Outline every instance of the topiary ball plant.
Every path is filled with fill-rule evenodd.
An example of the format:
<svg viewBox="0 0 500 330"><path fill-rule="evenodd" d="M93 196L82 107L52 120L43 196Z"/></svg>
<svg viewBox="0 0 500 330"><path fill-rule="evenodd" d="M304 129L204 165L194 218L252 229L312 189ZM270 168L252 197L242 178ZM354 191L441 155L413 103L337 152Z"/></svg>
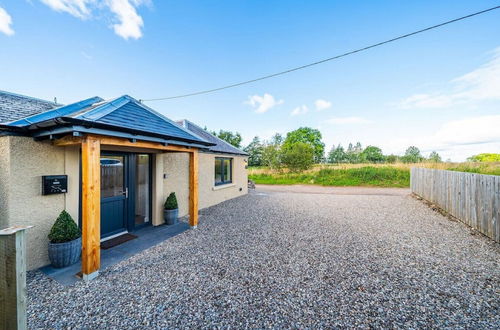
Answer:
<svg viewBox="0 0 500 330"><path fill-rule="evenodd" d="M167 198L164 205L164 209L167 210L173 210L178 208L178 205L176 197L175 192L172 192Z"/></svg>
<svg viewBox="0 0 500 330"><path fill-rule="evenodd" d="M81 234L80 230L73 219L70 214L63 210L55 222L50 231L48 237L51 243L62 243L71 241L80 238Z"/></svg>

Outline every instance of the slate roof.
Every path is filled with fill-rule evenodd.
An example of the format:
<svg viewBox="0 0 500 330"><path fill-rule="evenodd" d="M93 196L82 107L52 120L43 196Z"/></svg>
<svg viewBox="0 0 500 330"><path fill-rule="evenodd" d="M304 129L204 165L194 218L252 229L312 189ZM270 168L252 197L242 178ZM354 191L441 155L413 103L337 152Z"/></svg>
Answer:
<svg viewBox="0 0 500 330"><path fill-rule="evenodd" d="M59 106L53 102L43 100L31 97L21 95L0 90L0 123L16 120L22 118L50 110Z"/></svg>
<svg viewBox="0 0 500 330"><path fill-rule="evenodd" d="M181 125L188 130L199 136L207 141L214 143L215 145L208 148L209 151L219 153L226 153L247 156L249 154L237 148L225 141L215 136L199 126L188 120L184 120L178 121L176 122Z"/></svg>
<svg viewBox="0 0 500 330"><path fill-rule="evenodd" d="M58 134L66 134L71 132L104 134L105 135L118 135L111 132L123 132L118 136L164 142L180 141L195 146L210 146L214 144L205 140L131 97L126 95L107 101L99 97L94 97L78 102L2 124L2 128L6 130L10 129L18 131L29 132L33 136L44 136ZM149 136L156 139L145 138Z"/></svg>

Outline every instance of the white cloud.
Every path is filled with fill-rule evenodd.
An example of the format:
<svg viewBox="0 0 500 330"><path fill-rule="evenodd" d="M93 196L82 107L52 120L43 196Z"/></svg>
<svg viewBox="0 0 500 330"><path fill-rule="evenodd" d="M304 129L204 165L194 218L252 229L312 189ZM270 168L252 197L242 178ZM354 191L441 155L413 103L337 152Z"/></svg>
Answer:
<svg viewBox="0 0 500 330"><path fill-rule="evenodd" d="M500 115L492 115L490 116L484 116L468 118L447 122L435 133L430 142L433 142L443 146L450 145L457 145L496 142L500 142Z"/></svg>
<svg viewBox="0 0 500 330"><path fill-rule="evenodd" d="M276 106L284 103L284 100L276 100L273 95L271 95L267 93L266 93L262 96L257 95L249 96L248 99L243 103L249 105L253 107L254 108L256 113L264 113Z"/></svg>
<svg viewBox="0 0 500 330"><path fill-rule="evenodd" d="M93 17L94 11L101 10L107 8L113 14L114 18L117 22L112 25L114 32L119 36L127 40L128 38L138 39L143 36L142 29L144 25L144 21L137 11L137 7L144 4L150 5L151 0L107 0L103 1L91 0L40 0L45 4L55 11L68 13L80 19L88 19Z"/></svg>
<svg viewBox="0 0 500 330"><path fill-rule="evenodd" d="M13 35L15 33L11 26L12 24L12 19L10 15L8 14L6 10L1 7L0 8L0 32L5 34L9 36Z"/></svg>
<svg viewBox="0 0 500 330"><path fill-rule="evenodd" d="M323 99L319 99L314 102L317 111L321 111L330 108L332 104L328 101Z"/></svg>
<svg viewBox="0 0 500 330"><path fill-rule="evenodd" d="M370 122L366 119L361 117L333 117L325 121L328 122L326 123L338 125L349 124L362 124Z"/></svg>
<svg viewBox="0 0 500 330"><path fill-rule="evenodd" d="M292 111L290 115L293 116L302 115L306 114L309 110L307 106L305 105L303 105L296 108Z"/></svg>
<svg viewBox="0 0 500 330"><path fill-rule="evenodd" d="M403 100L399 103L399 107L404 109L417 108L439 108L448 107L452 105L454 101L452 96L443 94L441 95L419 94L415 94Z"/></svg>
<svg viewBox="0 0 500 330"><path fill-rule="evenodd" d="M116 16L119 22L118 24L114 24L113 27L115 33L125 39L133 38L134 39L138 39L142 37L142 28L144 24L141 16L139 16L134 5L136 6L142 4L142 1L137 0L133 1L133 5L129 0L108 0L108 4L111 10Z"/></svg>
<svg viewBox="0 0 500 330"><path fill-rule="evenodd" d="M70 14L81 19L88 18L91 13L91 9L89 7L95 0L40 0L45 4L54 10L60 12L65 12Z"/></svg>
<svg viewBox="0 0 500 330"><path fill-rule="evenodd" d="M468 157L475 154L486 152L497 152L500 148L500 115L490 115L486 116L473 117L450 121L445 123L433 133L423 136L416 136L409 138L404 138L392 139L383 144L384 152L389 153L403 154L406 148L411 145L417 146L425 155L432 151L436 151L440 153L443 159L451 159L454 161L463 161Z"/></svg>
<svg viewBox="0 0 500 330"><path fill-rule="evenodd" d="M500 46L493 51L493 55L490 61L478 68L462 76L452 80L448 91L444 91L432 93L416 94L409 97L399 102L399 107L404 109L415 108L441 108L453 106L459 104L490 100L500 100Z"/></svg>
<svg viewBox="0 0 500 330"><path fill-rule="evenodd" d="M81 51L81 55L86 59L90 61L91 60L93 59L93 56L84 51Z"/></svg>

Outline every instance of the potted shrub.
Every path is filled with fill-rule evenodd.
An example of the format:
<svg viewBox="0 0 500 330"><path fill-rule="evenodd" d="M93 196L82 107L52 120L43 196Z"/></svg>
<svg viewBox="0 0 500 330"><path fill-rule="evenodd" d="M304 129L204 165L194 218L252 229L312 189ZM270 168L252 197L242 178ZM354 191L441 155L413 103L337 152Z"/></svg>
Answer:
<svg viewBox="0 0 500 330"><path fill-rule="evenodd" d="M48 236L49 240L50 240L48 249L50 262L56 268L61 268L66 267L75 263L79 260L81 253L81 233L78 227L70 215L70 214L63 210L52 227Z"/></svg>
<svg viewBox="0 0 500 330"><path fill-rule="evenodd" d="M175 193L173 191L167 198L164 205L164 219L166 224L168 225L172 225L177 223L178 219L178 205Z"/></svg>

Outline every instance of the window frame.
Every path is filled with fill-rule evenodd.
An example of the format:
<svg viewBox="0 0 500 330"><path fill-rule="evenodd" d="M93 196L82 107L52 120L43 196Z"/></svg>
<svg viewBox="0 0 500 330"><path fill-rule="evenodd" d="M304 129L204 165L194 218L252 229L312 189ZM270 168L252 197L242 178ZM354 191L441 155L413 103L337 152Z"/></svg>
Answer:
<svg viewBox="0 0 500 330"><path fill-rule="evenodd" d="M232 184L233 180L232 181L233 175L233 158L229 157L215 157L214 162L214 184L215 186L219 186L228 184ZM217 160L221 160L221 172L219 173L221 177L221 181L216 183L215 178L216 174L215 171L216 167L215 164ZM225 160L229 160L229 173L230 179L225 178Z"/></svg>

